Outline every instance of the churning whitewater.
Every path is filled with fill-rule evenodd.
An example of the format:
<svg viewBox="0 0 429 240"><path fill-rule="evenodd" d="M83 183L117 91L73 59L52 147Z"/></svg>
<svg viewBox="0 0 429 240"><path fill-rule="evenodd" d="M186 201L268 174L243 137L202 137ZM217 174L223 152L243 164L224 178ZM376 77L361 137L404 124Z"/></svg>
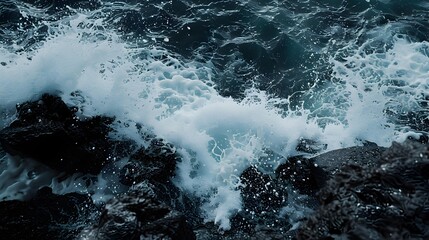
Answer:
<svg viewBox="0 0 429 240"><path fill-rule="evenodd" d="M58 94L68 105L78 107L80 116L105 115L115 117L110 138L131 139L141 146L147 146L150 140L149 133L170 143L180 155L173 182L180 189L199 199L201 214L205 221L214 223L223 231L231 228L230 220L242 207L240 174L251 165L265 173L273 174L275 169L289 157L302 154L297 146L305 140L322 147L321 152L373 142L380 146L390 146L392 141L404 141L407 137L427 134L422 127L427 115L429 67L428 16L429 5L424 1L405 2L384 0L358 1L258 1L248 0L211 2L202 0L164 1L41 1L28 0L0 2L0 128L4 128L16 118L15 105L38 98L44 93ZM26 199L43 186L51 186L55 193L81 192L90 195L95 202L104 202L126 189L118 181L115 175L128 159L118 159L87 184L88 175L75 174L64 180L53 173L42 173L41 166L28 159L17 163L7 154L1 159L0 194L1 199ZM304 206L288 204L283 210L295 212L306 211Z"/></svg>

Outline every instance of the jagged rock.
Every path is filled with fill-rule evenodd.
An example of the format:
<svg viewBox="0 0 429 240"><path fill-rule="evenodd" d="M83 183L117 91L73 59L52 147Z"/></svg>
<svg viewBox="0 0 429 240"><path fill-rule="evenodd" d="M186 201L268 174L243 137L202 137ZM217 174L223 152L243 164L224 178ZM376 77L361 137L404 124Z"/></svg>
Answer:
<svg viewBox="0 0 429 240"><path fill-rule="evenodd" d="M75 193L71 193L63 195L55 195L50 188L45 187L39 190L33 199L24 202L16 200L0 202L0 231L2 239L74 239L86 224L91 224L96 219L97 215L96 207L93 205L92 201L88 196Z"/></svg>
<svg viewBox="0 0 429 240"><path fill-rule="evenodd" d="M174 175L176 167L176 163L180 157L176 153L174 147L161 139L153 138L147 148L142 147L130 156L128 163L123 167L120 173L120 182L125 185L129 186L136 185L147 180L152 186L152 190L157 197L157 200L165 204L171 208L178 211L186 211L189 222L193 225L198 225L202 220L199 214L199 203L197 199L194 199L188 196L174 185L171 181L171 179Z"/></svg>
<svg viewBox="0 0 429 240"><path fill-rule="evenodd" d="M391 147L379 157L373 160L371 164L362 165L350 164L343 167L329 181L319 194L320 208L299 228L298 239L334 239L338 238L349 239L429 239L429 233L429 173L429 146L414 142L406 142L403 144L393 143Z"/></svg>
<svg viewBox="0 0 429 240"><path fill-rule="evenodd" d="M280 165L276 170L276 174L278 179L289 183L302 194L313 194L322 188L327 180L342 167L348 164L352 163L360 165L373 165L376 159L380 158L381 154L386 148L380 147L373 143L365 142L363 146L358 146L340 149L327 152L311 158L304 156L296 156L288 158L286 162Z"/></svg>
<svg viewBox="0 0 429 240"><path fill-rule="evenodd" d="M244 239L253 240L267 239L274 240L278 239L279 240L291 240L295 237L287 232L282 230L282 228L276 227L267 226L263 227L260 225L255 228L251 231L244 231L241 229L234 229L225 232L219 231L218 227L212 224L206 224L202 227L194 230L197 240L240 240Z"/></svg>
<svg viewBox="0 0 429 240"><path fill-rule="evenodd" d="M281 184L275 179L268 175L264 174L254 167L249 167L241 174L240 179L242 184L241 193L243 204L243 210L238 213L232 220L232 230L228 235L233 238L247 238L255 234L260 234L264 232L280 232L280 229L287 229L290 227L287 219L279 217L280 209L287 204L287 190L285 185ZM236 232L237 229L241 232ZM268 234L273 236L273 234Z"/></svg>
<svg viewBox="0 0 429 240"><path fill-rule="evenodd" d="M157 200L157 196L153 190L156 187L146 181L133 186L130 191L115 198L108 202L104 208L99 223L92 227L82 232L81 239L127 239L131 240L146 239L195 239L195 236L187 222L184 215L172 209L165 204Z"/></svg>
<svg viewBox="0 0 429 240"><path fill-rule="evenodd" d="M68 107L59 97L46 94L44 94L39 101L27 102L17 106L17 119L8 126L0 131L0 143L6 152L13 155L18 155L32 158L56 170L70 173L79 172L98 174L109 157L111 145L107 136L110 130L109 124L112 124L113 118L98 116L91 118L81 119L75 115L76 109Z"/></svg>
<svg viewBox="0 0 429 240"><path fill-rule="evenodd" d="M261 173L257 168L253 167L249 167L241 174L240 179L243 186L241 190L244 208L246 208L254 212L259 213L273 210L278 209L284 205L287 201L287 193L283 186L279 185L275 179L270 176L266 174Z"/></svg>
<svg viewBox="0 0 429 240"><path fill-rule="evenodd" d="M165 183L169 181L174 174L176 166L176 162L179 158L175 152L175 149L169 144L164 143L161 139L153 139L148 147L139 149L138 151L131 156L129 162L124 167L121 172L121 183L129 186L147 180L160 183Z"/></svg>
<svg viewBox="0 0 429 240"><path fill-rule="evenodd" d="M328 178L328 173L324 171L321 167L314 163L314 159L308 159L301 156L296 156L288 159L285 163L280 165L276 170L276 174L278 179L286 182L291 184L294 188L298 190L303 194L312 194L319 190L325 183Z"/></svg>

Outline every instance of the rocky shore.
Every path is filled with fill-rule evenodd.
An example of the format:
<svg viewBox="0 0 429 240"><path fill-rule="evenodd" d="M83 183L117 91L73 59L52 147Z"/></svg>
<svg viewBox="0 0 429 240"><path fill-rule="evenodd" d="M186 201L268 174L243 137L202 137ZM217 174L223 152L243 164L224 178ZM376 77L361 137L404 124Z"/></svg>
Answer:
<svg viewBox="0 0 429 240"><path fill-rule="evenodd" d="M8 154L9 159L16 160L30 158L45 166L46 171L66 176L77 173L97 175L107 165L113 163L118 156L128 156L128 161L119 172L119 182L128 190L119 194L104 204L96 204L86 195L71 193L63 195L54 194L49 187L34 190L34 194L24 201L2 199L0 203L0 234L5 239L209 239L429 239L429 145L423 141L411 140L401 143L393 143L388 149L369 143L359 146L331 151L312 157L305 153L314 154L324 148L310 141L296 148L304 155L290 157L271 174L266 174L251 166L240 175L243 208L232 220L231 231L220 232L213 223L205 223L199 213L200 201L182 191L171 182L180 156L171 145L158 138L153 138L148 146L139 148L127 140L120 141L109 137L114 116L98 116L89 118L79 115L76 107L66 105L59 97L46 94L39 99L18 105L16 120L0 131L1 158ZM292 194L304 195L309 214L298 217L299 225L292 225L290 220L297 217L287 210Z"/></svg>

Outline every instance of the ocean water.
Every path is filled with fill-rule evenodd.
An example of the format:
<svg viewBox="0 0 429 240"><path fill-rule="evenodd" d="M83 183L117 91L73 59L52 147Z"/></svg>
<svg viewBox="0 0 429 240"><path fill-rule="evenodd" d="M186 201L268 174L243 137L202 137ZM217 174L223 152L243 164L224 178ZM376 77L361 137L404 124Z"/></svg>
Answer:
<svg viewBox="0 0 429 240"><path fill-rule="evenodd" d="M174 183L182 190L200 199L202 216L208 222L213 222L224 230L230 229L230 218L242 209L239 176L248 166L255 166L269 174L290 156L301 154L295 147L305 138L327 146L325 151L372 142L388 147L392 142L427 134L429 87L429 5L426 1L384 0L294 0L223 0L217 1L195 0L98 1L38 0L2 0L0 5L0 128L6 127L15 118L15 105L38 97L45 92L59 94L67 104L79 106L80 114L88 116L103 115L116 116L112 138L129 138L143 146L147 145L147 139L141 132L149 132L174 145L182 159L178 164ZM119 159L97 176L84 176L77 174L66 179L45 171L30 159L15 159L3 154L1 159L0 194L1 199L25 199L40 186L50 186L58 193L77 191L89 194L96 201L104 201L125 189L117 183L116 174L127 159ZM283 211L299 215L300 207L291 202Z"/></svg>

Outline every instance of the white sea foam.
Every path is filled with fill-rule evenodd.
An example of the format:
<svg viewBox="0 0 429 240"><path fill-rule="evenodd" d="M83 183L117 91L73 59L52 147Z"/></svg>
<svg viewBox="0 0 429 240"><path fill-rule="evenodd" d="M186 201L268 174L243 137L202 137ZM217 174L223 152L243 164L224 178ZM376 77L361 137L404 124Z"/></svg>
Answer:
<svg viewBox="0 0 429 240"><path fill-rule="evenodd" d="M287 157L296 153L295 148L300 138L312 139L327 144L329 150L358 144L360 140L368 140L387 147L392 140L403 140L406 136L402 129L391 123L384 113L387 107L411 111L420 95L427 93L427 43L410 43L400 37L394 40L393 47L384 53L365 54L357 50L343 61L332 60L334 80L321 90L312 89L306 94L314 94L312 108L296 110L281 109L275 106L287 105L287 100L275 98L254 89L249 89L246 99L240 101L220 96L213 86L211 63L184 62L165 50L155 46L136 48L122 41L115 32L106 28L100 20L93 20L82 13L49 25L52 35L36 50L18 53L0 47L0 57L7 60L7 66L0 66L0 107L7 108L47 91L59 93L67 103L79 106L82 114L90 116L101 114L115 115L118 120L114 125L118 133L146 145L135 125L140 124L160 137L175 145L182 158L177 167L176 185L202 199L202 208L205 219L217 223L221 229L230 229L229 218L241 208L240 192L237 188L241 172L251 164L267 171L272 170ZM54 180L47 184L54 187L56 192L66 192L82 188L84 179L70 178L62 183ZM97 182L100 191L88 191L94 198L99 198L109 184L101 174ZM400 81L402 90L398 93L390 83L394 79ZM2 189L9 188L11 177L2 177ZM26 191L27 187L16 191ZM259 161L264 156L264 162Z"/></svg>

